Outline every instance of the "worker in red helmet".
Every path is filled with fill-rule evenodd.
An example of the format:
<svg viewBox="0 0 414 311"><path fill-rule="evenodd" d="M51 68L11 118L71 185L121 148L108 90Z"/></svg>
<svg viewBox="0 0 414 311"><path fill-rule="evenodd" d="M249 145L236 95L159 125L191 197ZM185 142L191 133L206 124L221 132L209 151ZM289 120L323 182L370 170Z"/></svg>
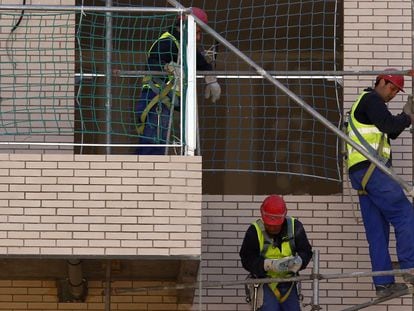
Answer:
<svg viewBox="0 0 414 311"><path fill-rule="evenodd" d="M389 249L389 242L390 224L394 227L396 239L397 256L401 269L414 268L414 210L412 205L405 195L401 186L386 174L379 169L365 157L351 146L347 144L347 164L352 185L358 192L361 212L365 228L373 271L387 271L393 269ZM404 92L404 75L395 74L396 68L388 68L383 73L377 76L374 88L367 88L359 96L353 105L349 114L347 130L349 138L366 149L371 154L388 166L392 166L391 148L390 139L395 139L414 122L414 115L412 109L412 99L408 100L401 113L393 116L386 105L400 92ZM396 283L393 275L373 276L377 297L384 297L396 292L407 288L404 283ZM406 280L411 282L414 277L407 275Z"/></svg>
<svg viewBox="0 0 414 311"><path fill-rule="evenodd" d="M302 224L300 221L292 217L287 216L287 210L285 202L281 196L277 195L269 195L262 203L260 209L261 217L251 224L247 230L239 253L243 267L249 272L251 277L256 278L282 278L291 277L297 274L300 270L305 269L312 257L312 248L309 242ZM280 283L268 283L257 286L250 286L247 291L252 305L253 310L270 311L280 310L283 311L300 311L299 297L297 287L295 282L282 282Z"/></svg>
<svg viewBox="0 0 414 311"><path fill-rule="evenodd" d="M138 147L137 154L144 155L162 155L166 154L166 147L156 145L164 145L173 141L174 129L172 119L174 108L179 108L179 103L181 84L181 69L179 56L180 44L180 18L178 18L176 23L164 32L150 47L148 53L147 66L147 70L152 71L163 71L167 74L160 76L147 75L143 79L143 84L140 98L137 103L135 108L136 122L136 128L137 132L140 137L140 144L151 145L144 147ZM219 100L221 93L221 88L215 76L205 76L205 84L204 97L211 100L214 103ZM212 71L212 64L204 57L200 51L197 51L196 58L196 70ZM204 23L208 23L208 17L205 11L194 6L190 12ZM201 29L197 24L196 29L196 40L201 41Z"/></svg>

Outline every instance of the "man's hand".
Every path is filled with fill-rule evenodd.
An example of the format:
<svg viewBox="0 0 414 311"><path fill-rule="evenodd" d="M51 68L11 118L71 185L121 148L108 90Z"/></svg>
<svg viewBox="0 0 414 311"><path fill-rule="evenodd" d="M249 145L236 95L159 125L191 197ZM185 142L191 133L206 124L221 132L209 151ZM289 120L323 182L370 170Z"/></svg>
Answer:
<svg viewBox="0 0 414 311"><path fill-rule="evenodd" d="M302 265L302 260L300 256L295 256L289 263L288 268L290 272L296 273L301 269Z"/></svg>
<svg viewBox="0 0 414 311"><path fill-rule="evenodd" d="M279 259L265 259L264 262L264 270L266 271L281 272L291 272L295 273L299 271L302 265L302 260L300 256L288 256L290 257L286 257Z"/></svg>
<svg viewBox="0 0 414 311"><path fill-rule="evenodd" d="M174 76L175 81L174 82L174 89L176 90L180 90L181 88L181 70L180 65L172 61L169 63L164 65L164 68L167 73Z"/></svg>
<svg viewBox="0 0 414 311"><path fill-rule="evenodd" d="M403 107L403 112L409 116L411 120L411 124L414 124L414 105L413 96L411 93L408 97L406 102L404 106Z"/></svg>
<svg viewBox="0 0 414 311"><path fill-rule="evenodd" d="M179 75L180 73L180 65L177 63L172 61L164 65L164 69L168 74L177 75L175 74Z"/></svg>
<svg viewBox="0 0 414 311"><path fill-rule="evenodd" d="M214 104L220 98L221 94L221 88L217 81L217 78L213 76L206 76L205 79L206 84L205 91L205 98L207 99L211 98L211 100Z"/></svg>
<svg viewBox="0 0 414 311"><path fill-rule="evenodd" d="M289 257L284 257L286 258L278 259L279 260L273 259L265 259L264 262L264 269L265 271L280 272L286 272L288 271L288 267Z"/></svg>
<svg viewBox="0 0 414 311"><path fill-rule="evenodd" d="M413 95L409 94L406 103L403 107L403 112L409 115L414 113L414 106L413 99Z"/></svg>
<svg viewBox="0 0 414 311"><path fill-rule="evenodd" d="M409 115L411 122L412 126L414 123L414 114L409 114Z"/></svg>
<svg viewBox="0 0 414 311"><path fill-rule="evenodd" d="M216 51L217 45L215 45L213 44L209 49L205 50L201 53L204 57L207 63L211 64L215 62L217 56L217 52Z"/></svg>
<svg viewBox="0 0 414 311"><path fill-rule="evenodd" d="M409 69L411 70L407 70L406 75L413 77L414 77L414 69Z"/></svg>

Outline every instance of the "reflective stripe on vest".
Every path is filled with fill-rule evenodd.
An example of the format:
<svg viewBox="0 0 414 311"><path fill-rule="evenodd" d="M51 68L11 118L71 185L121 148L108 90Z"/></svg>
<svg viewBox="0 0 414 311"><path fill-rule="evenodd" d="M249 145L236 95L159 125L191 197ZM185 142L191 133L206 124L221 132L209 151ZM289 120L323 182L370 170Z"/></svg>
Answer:
<svg viewBox="0 0 414 311"><path fill-rule="evenodd" d="M364 124L357 121L354 114L363 96L370 92L364 91L357 99L353 105L351 110L350 117L356 129L366 141L373 149L378 151L380 156L385 159L390 159L391 150L390 145L388 142L388 136L380 131L375 125L371 124ZM348 168L349 168L356 164L367 160L367 158L357 151L351 145L347 144L347 148L348 158L347 164ZM349 138L358 144L363 146L360 141L356 135L353 131L349 124L347 129ZM382 150L378 150L382 138L383 140Z"/></svg>
<svg viewBox="0 0 414 311"><path fill-rule="evenodd" d="M287 235L282 238L281 249L273 245L273 241L267 233L264 226L262 219L257 220L252 224L255 226L258 237L259 244L261 255L266 259L280 259L286 257L292 256L296 253L294 249L294 217L286 217L287 227ZM275 294L279 301L282 302L290 295L291 288L284 297L281 297L280 293L277 288L278 283L269 283L269 286ZM267 276L270 278L282 278L292 276L292 273L288 272L282 272L284 273L277 272L267 271Z"/></svg>

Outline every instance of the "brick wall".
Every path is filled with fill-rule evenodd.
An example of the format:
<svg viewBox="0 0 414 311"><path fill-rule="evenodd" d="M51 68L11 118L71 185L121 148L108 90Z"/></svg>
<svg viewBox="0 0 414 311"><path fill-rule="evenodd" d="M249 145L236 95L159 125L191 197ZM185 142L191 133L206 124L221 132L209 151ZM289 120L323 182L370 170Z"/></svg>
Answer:
<svg viewBox="0 0 414 311"><path fill-rule="evenodd" d="M152 241L161 255L187 254L200 254L200 238L201 164L199 158L185 158L173 157L161 162L130 157L105 156L1 155L0 160L0 224L0 255L92 254L109 255L120 252L124 254L154 254ZM352 1L344 0L344 70L376 70L392 67L408 69L412 67L411 1ZM321 273L341 273L371 270L364 230L359 218L359 211L354 211L346 181L343 193L330 196L285 196L290 214L303 222L313 246L321 251ZM203 199L202 222L202 237L203 279L208 281L244 279L246 275L240 264L238 252L244 233L251 221L259 216L258 211L262 196L206 196ZM321 281L319 294L322 310L341 310L347 306L366 301L374 296L370 278ZM44 304L38 310L58 309L55 299L53 285L47 281L24 282L2 281L0 288L0 300L5 299L0 306L7 310L20 299L27 301L13 309L35 309L40 298ZM242 285L202 290L202 301L204 310L248 310ZM396 171L407 180L412 180L411 134L405 133L393 144ZM360 91L373 83L373 76L345 76L344 107L348 109ZM366 310L411 310L412 298L402 298ZM127 302L114 308L135 309L150 307L140 305L140 300L152 299L149 293L138 299L132 295L115 298ZM102 296L96 296L95 304L73 306L73 310L86 309L102 310ZM401 110L405 97L400 95L390 105L394 112ZM304 283L305 302L310 303L310 283ZM101 291L102 284L91 284L97 291ZM411 93L411 80L407 79L407 91ZM199 310L197 298L193 309ZM173 236L177 243L169 244ZM162 294L153 299L158 301ZM396 250L392 247L393 257ZM311 266L305 273L310 273Z"/></svg>
<svg viewBox="0 0 414 311"><path fill-rule="evenodd" d="M0 255L22 254L39 255L150 255L164 256L175 255L199 256L201 252L200 246L201 234L201 157L167 156L163 157L135 156L10 154L0 154Z"/></svg>
<svg viewBox="0 0 414 311"><path fill-rule="evenodd" d="M55 281L47 280L0 280L0 310L5 311L14 311L29 310L33 311L58 310L74 311L87 310L107 310L103 294L102 293L105 288L105 283L98 281L88 281L89 289L87 303L58 303L57 290ZM164 292L156 291L145 291L132 294L113 294L111 298L110 311L127 310L156 310L161 311L188 310L188 305L179 304L176 299L176 295L175 291ZM174 283L168 283L120 281L112 282L112 289L123 288L133 288L155 286L172 286Z"/></svg>
<svg viewBox="0 0 414 311"><path fill-rule="evenodd" d="M348 273L358 271L370 271L370 263L365 235L359 211L353 211L357 206L350 203L349 189L345 183L343 195L321 196L284 196L288 206L288 214L297 218L303 223L313 247L320 251L320 273L327 274ZM202 255L203 262L202 269L203 281L225 281L244 280L247 275L246 271L242 268L238 253L246 230L252 221L260 217L259 208L264 196L203 196L203 218ZM322 310L342 310L352 305L364 302L374 297L375 293L369 277L321 281L319 294ZM227 286L222 288L211 288L203 291L204 310L250 310L244 300L244 286ZM412 298L396 299L386 305L376 306L368 310L411 310ZM310 282L302 282L305 303L311 303L312 291ZM312 272L312 262L302 275L307 275ZM392 240L392 251L394 260L396 260L394 243ZM353 196L353 200L357 201L357 197ZM198 310L196 305L193 310Z"/></svg>
<svg viewBox="0 0 414 311"><path fill-rule="evenodd" d="M352 1L344 0L344 70L381 70L388 67L407 69L412 67L411 1ZM352 198L346 176L342 192L331 196L285 196L290 214L300 219L304 224L314 248L320 250L320 272L329 274L334 273L347 273L357 271L370 271L370 263L364 229L360 217L359 207L355 204L358 200L354 193ZM238 253L245 231L251 222L259 216L259 207L264 196L207 196L203 197L203 208L202 265L203 279L209 281L245 280L246 272L241 266ZM375 294L370 278L366 277L321 281L319 294L322 310L342 310L349 306L361 303L373 298ZM229 286L221 288L206 289L202 292L205 310L250 310L244 300L244 288L240 286ZM408 181L412 181L412 136L407 130L393 144L394 167L397 173ZM349 109L359 92L365 88L373 85L374 76L344 76L344 109ZM397 310L412 310L412 297L405 297L365 309L374 311ZM407 95L400 94L389 105L394 114L400 112ZM309 303L312 295L310 282L303 282L305 303ZM391 254L396 261L394 238L392 233ZM411 79L406 77L407 93L411 93ZM310 274L313 264L303 273Z"/></svg>
<svg viewBox="0 0 414 311"><path fill-rule="evenodd" d="M382 70L389 67L402 69L412 69L412 37L411 29L412 14L411 1L345 1L344 36L344 70ZM393 142L393 162L396 172L408 181L411 181L412 167L412 135L406 130L397 141ZM368 86L372 86L375 77L369 76L346 76L344 80L345 85L344 92L344 109L349 109L358 93ZM400 112L407 97L403 94L400 94L389 103L390 109L394 114ZM412 93L412 78L405 76L405 89L408 94Z"/></svg>
<svg viewBox="0 0 414 311"><path fill-rule="evenodd" d="M169 271L168 275L177 273L178 282L191 281L186 269L201 257L201 157L160 156L135 156L16 154L0 154L0 258L68 258L72 256L83 258L125 258L129 260L164 259L163 267L168 270L170 260L181 259L182 276L179 271ZM71 303L59 302L57 294L58 289L56 281L39 277L25 280L21 273L18 279L10 279L14 272L3 269L0 275L0 310L107 310L103 290L106 284L101 280L88 279L89 291L85 303ZM173 290L152 290L117 294L113 292L111 296L111 310L187 310L192 306L182 300L183 295ZM157 286L174 286L175 281L116 281L116 272L111 283L112 288L137 288ZM34 272L27 267L21 267L29 276ZM37 270L36 275L43 274Z"/></svg>

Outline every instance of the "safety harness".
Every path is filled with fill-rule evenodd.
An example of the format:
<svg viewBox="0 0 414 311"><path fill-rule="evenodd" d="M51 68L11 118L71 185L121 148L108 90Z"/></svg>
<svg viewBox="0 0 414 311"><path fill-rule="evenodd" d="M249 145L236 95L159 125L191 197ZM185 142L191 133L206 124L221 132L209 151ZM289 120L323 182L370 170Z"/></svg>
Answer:
<svg viewBox="0 0 414 311"><path fill-rule="evenodd" d="M137 132L141 136L144 132L146 121L149 111L157 104L163 104L169 109L171 109L172 105L170 98L168 95L174 85L169 81L160 93L160 89L151 87L152 91L158 95L153 97L151 101L147 104L140 116L140 123L136 126ZM156 111L158 115L158 125L160 121L160 116L162 111L161 107L157 107ZM149 77L144 77L143 82L151 82L150 85L154 85L152 80L149 76L150 81L145 79Z"/></svg>
<svg viewBox="0 0 414 311"><path fill-rule="evenodd" d="M156 112L158 116L158 127L157 125L158 132L157 136L159 140L160 134L160 122L161 114L162 110L161 105L165 105L170 111L174 108L174 104L171 99L175 96L169 96L170 92L177 92L173 90L174 84L174 75L168 75L168 80L166 83L161 79L147 75L148 76L144 76L142 81L144 90L146 88L151 89L156 95L152 99L146 106L142 112L140 116L140 122L136 127L137 132L139 135L143 135L145 127L148 114L151 110L157 104ZM171 34L169 32L165 32L153 43L148 52L148 58L156 43L161 40L169 38L174 42L179 50L179 43L177 39ZM180 94L172 94L178 96Z"/></svg>
<svg viewBox="0 0 414 311"><path fill-rule="evenodd" d="M286 217L287 227L287 235L282 238L282 244L287 242L291 251L291 255L296 255L296 249L294 233L294 218L288 216ZM254 284L250 285L250 286L246 284L245 288L246 292L246 301L253 304L253 310L257 310L258 305L256 300L260 297L259 291L259 287L264 284ZM261 254L264 258L269 248L272 244L273 240L266 231L262 220L258 219L254 224L263 234L263 247L261 251ZM270 289L271 288L279 302L282 303L288 298L292 290L295 285L295 282L292 282L287 292L283 295L281 294L279 289L277 288L277 284L269 284ZM254 278L251 274L247 278Z"/></svg>
<svg viewBox="0 0 414 311"><path fill-rule="evenodd" d="M382 134L377 150L376 150L365 140L361 134L357 129L354 124L351 117L348 121L352 130L359 140L369 153L385 164L386 164L388 160L381 156L384 144L384 137L385 137L384 133ZM367 195L366 186L376 166L372 161L369 166L362 179L361 183L362 189L358 190L357 189L358 195Z"/></svg>
<svg viewBox="0 0 414 311"><path fill-rule="evenodd" d="M286 217L287 229L287 236L282 237L282 242L288 242L293 256L296 252L295 242L294 235L294 218L288 216ZM268 248L272 245L272 240L266 231L263 222L259 220L258 224L264 235L264 242L263 249L261 253L263 255L267 253ZM295 285L295 282L292 282L291 285L285 295L282 296L279 289L275 286L273 290L274 293L279 302L282 303L288 298L292 290Z"/></svg>

